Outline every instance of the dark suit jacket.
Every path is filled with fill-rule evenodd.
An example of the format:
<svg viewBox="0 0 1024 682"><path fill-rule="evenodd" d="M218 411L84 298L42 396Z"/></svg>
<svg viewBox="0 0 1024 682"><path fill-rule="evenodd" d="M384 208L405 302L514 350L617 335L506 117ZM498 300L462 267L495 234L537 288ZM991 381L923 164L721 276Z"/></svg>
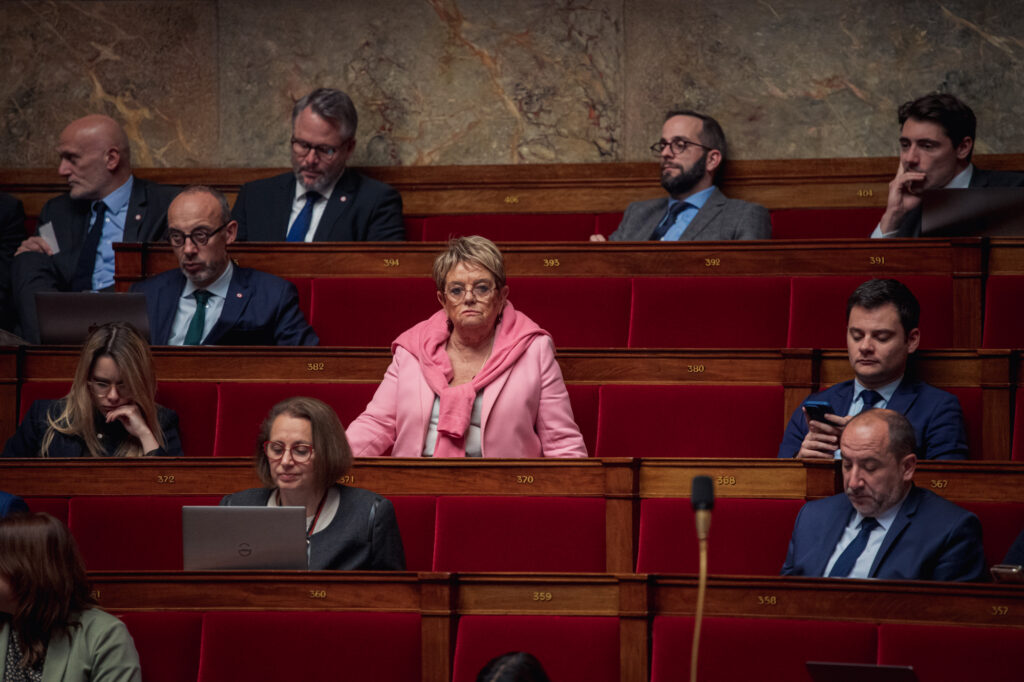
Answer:
<svg viewBox="0 0 1024 682"><path fill-rule="evenodd" d="M317 227L314 238L316 242L401 240L405 239L401 197L393 188L347 168L337 183ZM233 218L238 221L238 240L243 241L285 241L296 187L296 180L292 172L247 183L241 187L232 212Z"/></svg>
<svg viewBox="0 0 1024 682"><path fill-rule="evenodd" d="M975 168L969 184L969 188L984 187L1024 187L1024 174L1004 171L988 171ZM917 237L921 236L922 218L922 208L919 204L915 209L908 211L899 222L896 232L890 237Z"/></svg>
<svg viewBox="0 0 1024 682"><path fill-rule="evenodd" d="M299 307L298 295L295 286L286 280L260 271L234 266L227 296L220 318L203 341L203 345L280 345L285 346L318 345L319 339L308 323ZM170 338L179 300L187 279L179 269L161 273L133 285L132 291L146 293L151 338L153 345L166 345Z"/></svg>
<svg viewBox="0 0 1024 682"><path fill-rule="evenodd" d="M340 495L338 511L329 525L312 536L310 543L309 570L405 570L405 562L403 546L392 502L368 490L334 484ZM257 488L226 495L221 501L221 506L265 506L274 490L270 488Z"/></svg>
<svg viewBox="0 0 1024 682"><path fill-rule="evenodd" d="M967 459L968 451L963 416L958 399L952 394L925 383L904 378L889 402L888 408L903 414L914 428L917 442L916 456L920 459ZM809 430L802 409L797 408L790 419L778 452L778 458L794 458ZM853 401L854 385L853 379L834 385L824 391L811 395L808 399L828 401L833 407L833 414L846 415Z"/></svg>
<svg viewBox="0 0 1024 682"><path fill-rule="evenodd" d="M885 537L869 571L869 577L890 580L978 581L985 579L986 569L980 522L975 515L929 491L912 487ZM846 495L841 493L831 497L806 503L798 514L781 575L823 577L825 568L854 510Z"/></svg>
<svg viewBox="0 0 1024 682"><path fill-rule="evenodd" d="M89 229L88 220L91 200L73 200L67 193L49 200L42 209L39 220L39 226L52 223L60 251L52 257L36 252L29 252L18 255L13 263L13 286L22 337L32 343L40 343L35 306L35 293L41 291L70 291L79 255ZM123 242L148 242L162 240L166 235L166 209L178 192L178 188L154 183L135 177L125 220Z"/></svg>
<svg viewBox="0 0 1024 682"><path fill-rule="evenodd" d="M11 294L11 272L14 254L20 244L26 238L24 222L25 217L22 202L14 197L4 193L0 192L0 327L12 331L15 320L14 306Z"/></svg>
<svg viewBox="0 0 1024 682"><path fill-rule="evenodd" d="M0 518L10 514L21 512L28 512L29 509L25 502L19 497L0 491Z"/></svg>
<svg viewBox="0 0 1024 682"><path fill-rule="evenodd" d="M680 241L736 240L749 239L771 239L771 224L768 210L763 206L739 200L728 198L716 187L681 236ZM612 241L648 241L668 211L668 197L631 203L627 208L619 227L608 237Z"/></svg>

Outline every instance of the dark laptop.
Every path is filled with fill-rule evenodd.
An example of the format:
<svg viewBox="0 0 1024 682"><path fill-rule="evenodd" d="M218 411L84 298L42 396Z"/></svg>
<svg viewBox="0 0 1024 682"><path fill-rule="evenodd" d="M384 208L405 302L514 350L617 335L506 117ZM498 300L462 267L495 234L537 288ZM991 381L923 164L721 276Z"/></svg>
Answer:
<svg viewBox="0 0 1024 682"><path fill-rule="evenodd" d="M183 566L185 570L308 569L308 560L306 534L306 515L303 507L230 506L182 506L183 534Z"/></svg>
<svg viewBox="0 0 1024 682"><path fill-rule="evenodd" d="M918 678L911 666L900 666L823 662L815 662L807 661L806 666L811 678L814 682L917 682Z"/></svg>
<svg viewBox="0 0 1024 682"><path fill-rule="evenodd" d="M922 194L922 214L921 237L990 236L1024 236L1024 187L983 187L979 188L933 190Z"/></svg>
<svg viewBox="0 0 1024 682"><path fill-rule="evenodd" d="M93 328L109 322L120 321L130 323L145 340L149 341L149 324L145 293L91 292L37 292L35 296L41 343L48 344L81 345L86 337Z"/></svg>

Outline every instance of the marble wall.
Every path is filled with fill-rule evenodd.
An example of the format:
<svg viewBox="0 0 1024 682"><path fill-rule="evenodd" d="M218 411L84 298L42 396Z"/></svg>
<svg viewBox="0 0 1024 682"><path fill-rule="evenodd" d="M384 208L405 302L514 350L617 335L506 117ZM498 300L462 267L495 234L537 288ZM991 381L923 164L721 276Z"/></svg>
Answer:
<svg viewBox="0 0 1024 682"><path fill-rule="evenodd" d="M1024 67L1024 0L835 0L509 0L160 0L116 1L0 0L0 167L37 167L55 164L54 141L65 123L80 115L101 110L124 122L139 166L286 166L291 102L322 84L346 90L355 100L361 117L354 165L501 164L648 160L666 108L697 108L718 117L728 134L734 159L882 156L895 153L895 107L902 101L938 88L957 94L974 107L980 121L977 149L981 152L1024 152Z"/></svg>

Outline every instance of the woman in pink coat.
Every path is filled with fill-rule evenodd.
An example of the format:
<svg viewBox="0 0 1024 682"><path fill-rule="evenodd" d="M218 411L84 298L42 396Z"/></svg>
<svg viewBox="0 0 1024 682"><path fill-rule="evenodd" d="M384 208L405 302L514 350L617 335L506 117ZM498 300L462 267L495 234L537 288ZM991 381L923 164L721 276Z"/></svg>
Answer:
<svg viewBox="0 0 1024 682"><path fill-rule="evenodd" d="M492 458L587 457L585 445L575 421L550 336L509 303L502 255L493 242L475 235L451 240L446 251L435 259L433 270L441 310L400 335L392 345L393 359L375 396L362 414L348 426L347 437L356 457L388 455L400 457L488 457Z"/></svg>

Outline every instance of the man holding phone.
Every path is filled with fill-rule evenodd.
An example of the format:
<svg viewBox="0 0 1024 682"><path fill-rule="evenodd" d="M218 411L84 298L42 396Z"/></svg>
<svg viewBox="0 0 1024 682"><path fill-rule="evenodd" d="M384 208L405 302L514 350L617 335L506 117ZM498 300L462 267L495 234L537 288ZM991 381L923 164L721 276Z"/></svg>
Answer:
<svg viewBox="0 0 1024 682"><path fill-rule="evenodd" d="M819 459L838 459L840 438L847 423L860 412L874 408L886 408L903 414L913 426L918 444L917 454L919 459L966 459L968 454L963 418L958 399L952 394L906 376L907 361L920 342L919 319L921 306L907 286L894 279L873 279L859 285L847 301L847 344L849 360L856 378L835 385L810 397L793 415L787 426L778 454L778 458ZM817 408L814 403L825 403Z"/></svg>

